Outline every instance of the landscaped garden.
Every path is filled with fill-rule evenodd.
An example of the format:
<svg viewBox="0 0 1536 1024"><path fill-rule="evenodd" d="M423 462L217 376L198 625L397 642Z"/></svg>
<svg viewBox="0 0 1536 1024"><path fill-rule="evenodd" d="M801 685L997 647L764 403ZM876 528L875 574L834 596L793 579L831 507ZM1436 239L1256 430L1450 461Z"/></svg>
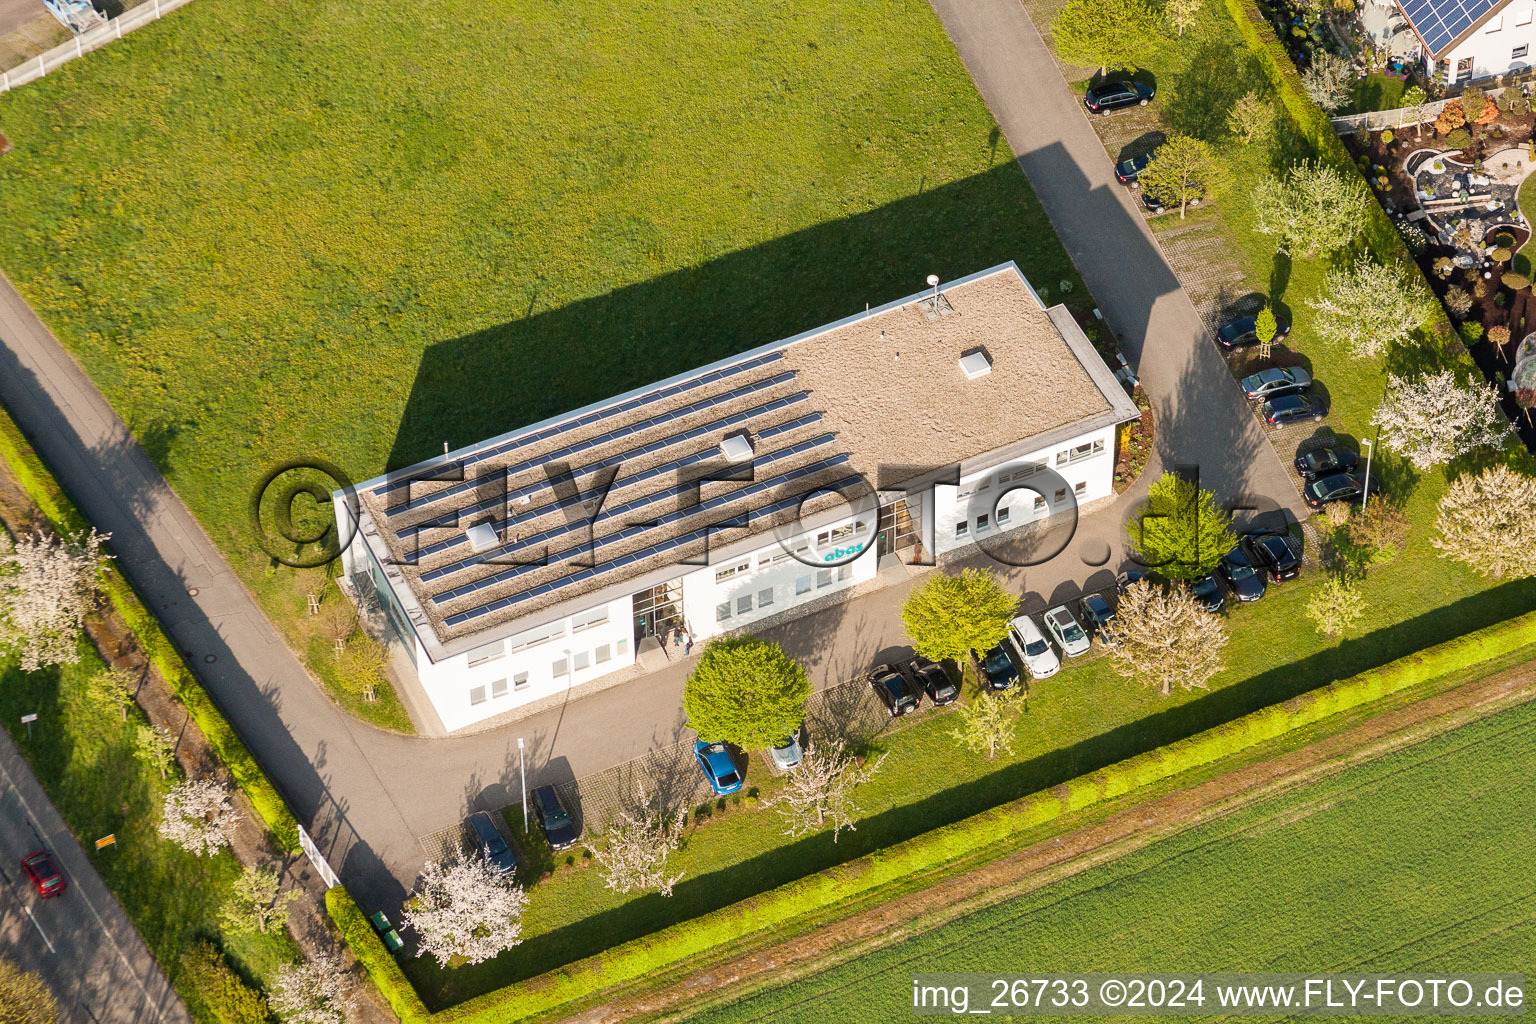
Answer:
<svg viewBox="0 0 1536 1024"><path fill-rule="evenodd" d="M686 2L635 6L592 0L558 10L524 2L494 9L464 0L334 8L238 2L187 8L0 100L0 122L17 148L0 160L0 265L112 402L295 647L326 678L332 639L304 613L309 592L325 592L325 573L276 566L248 527L251 492L267 469L293 459L325 458L357 480L466 444L919 290L930 272L951 278L1014 258L1047 300L1092 305L931 8L917 0L882 5L749 3L703 17ZM388 728L406 727L397 705L385 694L350 706Z"/></svg>
<svg viewBox="0 0 1536 1024"><path fill-rule="evenodd" d="M1525 781L1536 768L1536 706L1526 704L1407 749L1320 779L1107 863L786 986L763 992L698 1017L716 1024L747 1022L887 1021L911 1011L913 974L995 971L1010 976L1110 970L1164 974L1181 971L1297 971L1382 972L1425 970L1531 973L1536 936L1527 901L1510 896L1528 891L1524 854L1536 840L1536 803Z"/></svg>

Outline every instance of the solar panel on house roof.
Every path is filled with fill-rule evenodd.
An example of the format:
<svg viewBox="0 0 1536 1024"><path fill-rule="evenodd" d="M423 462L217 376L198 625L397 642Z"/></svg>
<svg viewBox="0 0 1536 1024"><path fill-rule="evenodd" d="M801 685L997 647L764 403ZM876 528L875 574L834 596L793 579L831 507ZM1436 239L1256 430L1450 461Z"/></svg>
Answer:
<svg viewBox="0 0 1536 1024"><path fill-rule="evenodd" d="M773 351L729 365L669 386L652 390L620 403L599 409L572 419L561 421L531 433L519 435L493 447L482 449L456 459L451 465L461 466L465 469L484 460L508 453L576 428L589 425L695 389L763 366L783 358L783 351ZM407 474L386 481L372 489L375 496L382 496L409 486L417 477Z"/></svg>
<svg viewBox="0 0 1536 1024"><path fill-rule="evenodd" d="M1401 0L1402 9L1433 54L1439 54L1459 36L1498 5L1502 0Z"/></svg>
<svg viewBox="0 0 1536 1024"><path fill-rule="evenodd" d="M705 527L620 557L597 569L585 569L580 572L445 618L445 625L452 627L513 607L525 601L546 595L595 577L599 575L696 542L707 537L710 527ZM805 495L794 495L749 513L748 521L774 515L798 506ZM857 486L863 481L858 475L844 478L828 486L832 490Z"/></svg>
<svg viewBox="0 0 1536 1024"><path fill-rule="evenodd" d="M601 548L634 538L642 534L774 489L848 462L850 457L844 454L815 462L772 479L752 484L727 494L666 514L651 522L635 525L604 536L589 544L580 544L551 555L543 563L519 565L432 597L433 603L441 605L561 562L589 555L595 559ZM626 564L622 558L602 564L600 571L607 572ZM747 513L748 522L763 513L759 510Z"/></svg>
<svg viewBox="0 0 1536 1024"><path fill-rule="evenodd" d="M793 381L796 375L791 371L756 381L739 388L698 400L688 405L575 442L557 450L511 466L504 471L506 478L553 462L569 459L596 448L737 400ZM386 516L393 517L483 487L486 480L473 476L451 487L399 501L386 509Z"/></svg>

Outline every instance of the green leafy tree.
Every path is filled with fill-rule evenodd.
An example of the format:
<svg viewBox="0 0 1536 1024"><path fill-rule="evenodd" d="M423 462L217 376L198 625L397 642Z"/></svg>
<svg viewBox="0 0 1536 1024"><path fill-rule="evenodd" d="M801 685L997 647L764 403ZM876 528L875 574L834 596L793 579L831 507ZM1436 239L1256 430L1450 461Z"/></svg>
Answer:
<svg viewBox="0 0 1536 1024"><path fill-rule="evenodd" d="M303 895L298 889L281 890L281 876L272 868L249 864L235 880L220 909L221 920L228 931L268 933L276 925L286 920L289 906Z"/></svg>
<svg viewBox="0 0 1536 1024"><path fill-rule="evenodd" d="M134 756L146 766L158 771L162 779L166 779L176 763L174 753L176 743L175 738L163 727L147 724L140 724L135 731L133 746Z"/></svg>
<svg viewBox="0 0 1536 1024"><path fill-rule="evenodd" d="M731 743L743 749L767 748L795 732L803 722L811 685L804 668L787 656L779 644L752 636L714 639L706 647L686 684L683 703L689 726L705 741Z"/></svg>
<svg viewBox="0 0 1536 1024"><path fill-rule="evenodd" d="M138 683L136 675L120 668L108 667L94 674L87 683L86 694L88 701L94 706L108 713L119 712L123 721L127 720L128 708Z"/></svg>
<svg viewBox="0 0 1536 1024"><path fill-rule="evenodd" d="M1274 338L1278 331L1278 323L1271 307L1266 306L1255 316L1255 335L1260 345L1261 358L1268 358Z"/></svg>
<svg viewBox="0 0 1536 1024"><path fill-rule="evenodd" d="M385 672L389 662L388 650L381 642L365 631L358 631L352 639L346 642L341 654L336 661L335 670L337 681L346 692L360 695L367 701L377 700L376 689L386 681Z"/></svg>
<svg viewBox="0 0 1536 1024"><path fill-rule="evenodd" d="M1002 586L995 574L982 569L966 569L957 574L936 574L909 595L901 611L903 623L917 653L935 661L962 658L969 650L986 651L1002 640L1017 606L1017 599Z"/></svg>
<svg viewBox="0 0 1536 1024"><path fill-rule="evenodd" d="M1263 138L1272 130L1274 122L1274 108L1255 91L1250 91L1236 101L1228 116L1228 128L1245 143L1251 145Z"/></svg>
<svg viewBox="0 0 1536 1024"><path fill-rule="evenodd" d="M1314 594L1306 605L1306 612L1318 631L1330 638L1335 638L1352 629L1363 619L1366 607L1358 582L1352 577L1334 576L1329 579Z"/></svg>
<svg viewBox="0 0 1536 1024"><path fill-rule="evenodd" d="M998 753L1012 755L1016 727L1024 698L1021 687L999 693L984 691L961 707L955 717L955 724L949 734L974 753L986 756L988 760L994 760Z"/></svg>
<svg viewBox="0 0 1536 1024"><path fill-rule="evenodd" d="M1178 36L1182 37L1185 31L1196 23L1200 12L1203 6L1203 0L1166 0L1164 7L1164 13L1167 18L1176 28Z"/></svg>
<svg viewBox="0 0 1536 1024"><path fill-rule="evenodd" d="M1182 219L1189 203L1216 192L1225 179L1224 170L1207 143L1186 135L1175 135L1160 145L1137 180L1145 192L1164 206L1178 205Z"/></svg>
<svg viewBox="0 0 1536 1024"><path fill-rule="evenodd" d="M1320 162L1301 162L1292 167L1285 178L1266 178L1252 190L1257 230L1261 233L1279 236L1282 248L1312 260L1349 246L1360 235L1369 198L1362 180Z"/></svg>
<svg viewBox="0 0 1536 1024"><path fill-rule="evenodd" d="M1401 99L1401 106L1410 112L1410 116L1415 122L1416 137L1421 137L1425 116L1424 112L1428 102L1428 97L1426 91L1418 85L1414 85L1405 92Z"/></svg>
<svg viewBox="0 0 1536 1024"><path fill-rule="evenodd" d="M1165 473L1152 485L1138 518L1135 541L1143 562L1173 579L1197 579L1209 572L1237 542L1231 528L1232 517L1219 507L1213 494L1172 473Z"/></svg>
<svg viewBox="0 0 1536 1024"><path fill-rule="evenodd" d="M1142 0L1069 0L1052 24L1053 41L1058 54L1067 62L1086 67L1098 67L1100 76L1107 74L1110 66L1132 70L1138 66L1155 38L1161 34L1162 22L1156 11Z"/></svg>

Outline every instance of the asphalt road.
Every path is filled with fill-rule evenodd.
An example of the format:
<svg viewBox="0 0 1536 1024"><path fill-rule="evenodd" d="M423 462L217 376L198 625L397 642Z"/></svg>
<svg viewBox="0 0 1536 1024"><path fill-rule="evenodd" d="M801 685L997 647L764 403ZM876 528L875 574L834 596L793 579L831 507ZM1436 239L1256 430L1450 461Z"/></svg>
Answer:
<svg viewBox="0 0 1536 1024"><path fill-rule="evenodd" d="M131 923L59 816L7 733L0 729L0 951L26 968L39 971L55 993L61 1024L190 1024L191 1018ZM69 888L59 896L42 900L20 870L20 860L38 849L51 850L68 880ZM94 856L113 856L110 849Z"/></svg>
<svg viewBox="0 0 1536 1024"><path fill-rule="evenodd" d="M448 739L386 735L339 712L315 685L219 552L105 400L7 281L0 277L0 397L87 517L112 536L111 550L365 909L395 909L407 895L426 857L418 837L453 824L474 806L498 806L517 798L517 736L528 738L531 781L556 781L593 773L684 737L680 705L683 665L549 711L511 727ZM1064 557L1012 577L1033 599L1058 599L1100 582L1118 563L1119 517L1161 467L1197 467L1204 485L1240 505L1306 516L1295 488L1252 417L1190 302L1125 193L1112 183L1110 160L1017 0L934 0L936 8L1050 217L1146 385L1158 417L1158 454L1139 487L1081 526ZM900 586L772 631L823 685L843 680L900 640Z"/></svg>

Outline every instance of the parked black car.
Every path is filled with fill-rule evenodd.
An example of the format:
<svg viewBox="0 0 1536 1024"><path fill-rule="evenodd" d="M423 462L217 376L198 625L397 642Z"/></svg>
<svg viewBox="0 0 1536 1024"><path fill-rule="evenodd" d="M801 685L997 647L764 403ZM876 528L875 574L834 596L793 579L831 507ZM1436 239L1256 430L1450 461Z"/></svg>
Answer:
<svg viewBox="0 0 1536 1024"><path fill-rule="evenodd" d="M947 671L940 665L920 656L915 656L905 665L908 675L908 682L924 692L934 706L943 706L954 702L959 696L960 688L950 677Z"/></svg>
<svg viewBox="0 0 1536 1024"><path fill-rule="evenodd" d="M1247 534L1241 539L1240 544L1254 565L1264 567L1272 582L1281 582L1297 578L1300 574L1301 562L1288 537L1276 533L1263 532Z"/></svg>
<svg viewBox="0 0 1536 1024"><path fill-rule="evenodd" d="M1258 340L1256 333L1256 316L1247 316L1229 322L1221 326L1216 333L1216 340L1225 349L1232 349L1257 344ZM1279 342L1287 337L1290 329L1290 323L1276 317L1276 333L1272 341Z"/></svg>
<svg viewBox="0 0 1536 1024"><path fill-rule="evenodd" d="M1262 413L1265 423L1275 429L1306 420L1320 420L1327 414L1327 403L1320 395L1311 394L1307 395L1286 395L1266 401L1262 407Z"/></svg>
<svg viewBox="0 0 1536 1024"><path fill-rule="evenodd" d="M1152 155L1148 154L1130 158L1115 164L1116 179L1122 184L1133 188L1138 187L1138 177L1150 161Z"/></svg>
<svg viewBox="0 0 1536 1024"><path fill-rule="evenodd" d="M470 816L469 823L489 862L498 872L504 874L514 871L518 866L516 855L496 827L487 812L479 811Z"/></svg>
<svg viewBox="0 0 1536 1024"><path fill-rule="evenodd" d="M1222 558L1219 568L1229 587L1240 602L1250 602L1259 600L1264 596L1267 586L1264 576L1257 570L1240 545L1234 548Z"/></svg>
<svg viewBox="0 0 1536 1024"><path fill-rule="evenodd" d="M1078 602L1080 617L1093 633L1097 635L1101 643L1112 646L1117 642L1111 628L1115 618L1115 612L1107 599L1099 594L1095 593L1086 595Z"/></svg>
<svg viewBox="0 0 1536 1024"><path fill-rule="evenodd" d="M1165 201L1164 197L1156 195L1149 191L1143 190L1141 196L1144 207L1150 212L1155 215L1164 213L1168 209L1177 208L1179 204L1177 200L1170 197ZM1187 202L1188 207L1192 208L1199 207L1204 198L1203 190L1200 194L1192 196Z"/></svg>
<svg viewBox="0 0 1536 1024"><path fill-rule="evenodd" d="M1190 590L1192 595L1206 611L1213 613L1219 612L1224 606L1225 596L1217 577L1214 573L1209 573L1203 577L1189 582Z"/></svg>
<svg viewBox="0 0 1536 1024"><path fill-rule="evenodd" d="M1084 101L1087 108L1091 113L1108 114L1114 110L1133 105L1146 105L1155 95L1155 88L1149 84L1128 80L1112 80L1089 88L1086 92Z"/></svg>
<svg viewBox="0 0 1536 1024"><path fill-rule="evenodd" d="M1005 639L983 656L977 656L981 684L984 688L998 691L1010 689L1017 681L1019 677L1018 660L1012 656L1009 642Z"/></svg>
<svg viewBox="0 0 1536 1024"><path fill-rule="evenodd" d="M546 840L553 851L561 851L569 848L577 842L579 833L558 794L554 786L547 785L536 788L532 795L532 808L545 834Z"/></svg>
<svg viewBox="0 0 1536 1024"><path fill-rule="evenodd" d="M921 702L920 690L908 681L905 675L896 667L888 664L883 664L876 667L868 677L870 684L893 718L918 710Z"/></svg>
<svg viewBox="0 0 1536 1024"><path fill-rule="evenodd" d="M1299 367L1270 367L1244 378L1241 383L1246 397L1251 400L1272 398L1283 395L1304 393L1310 386L1312 381L1309 372Z"/></svg>
<svg viewBox="0 0 1536 1024"><path fill-rule="evenodd" d="M1334 473L1309 482L1303 489L1303 496L1311 508L1321 508L1333 501L1347 501L1351 503L1360 503L1367 493L1366 485L1367 479L1364 473ZM1370 477L1368 491L1369 495L1378 495L1380 491L1379 482Z"/></svg>
<svg viewBox="0 0 1536 1024"><path fill-rule="evenodd" d="M1298 473L1306 480L1314 480L1324 476L1352 472L1359 463L1358 454L1348 448L1324 447L1297 456L1293 463Z"/></svg>

